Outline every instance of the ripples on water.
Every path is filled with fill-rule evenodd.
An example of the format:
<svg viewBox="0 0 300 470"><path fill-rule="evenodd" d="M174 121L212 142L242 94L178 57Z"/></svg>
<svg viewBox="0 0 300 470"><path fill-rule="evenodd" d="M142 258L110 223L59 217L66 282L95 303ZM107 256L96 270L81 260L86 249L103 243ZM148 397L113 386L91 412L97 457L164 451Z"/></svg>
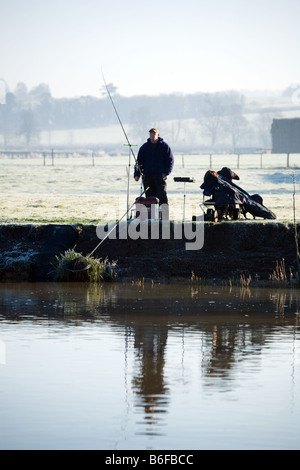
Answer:
<svg viewBox="0 0 300 470"><path fill-rule="evenodd" d="M26 284L0 284L0 449L7 449L230 449L300 449L300 411L299 404L300 378L299 310L300 294L298 290L237 289L175 285L134 285Z"/></svg>

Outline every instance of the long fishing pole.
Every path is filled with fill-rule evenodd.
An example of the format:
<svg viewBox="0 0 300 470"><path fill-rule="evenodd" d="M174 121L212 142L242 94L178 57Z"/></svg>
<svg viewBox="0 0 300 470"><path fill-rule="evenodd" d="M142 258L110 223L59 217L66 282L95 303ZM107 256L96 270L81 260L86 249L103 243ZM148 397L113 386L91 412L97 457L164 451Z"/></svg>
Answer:
<svg viewBox="0 0 300 470"><path fill-rule="evenodd" d="M136 157L134 153L132 148L132 144L131 144L124 128L121 120L115 105L108 87L105 80L104 75L102 69L101 72L103 80L106 90L111 102L121 127L126 139L127 143L134 158L136 165L136 166L139 171L141 176L143 176L143 174L140 167Z"/></svg>
<svg viewBox="0 0 300 470"><path fill-rule="evenodd" d="M129 149L129 157L127 175L127 208L129 208L129 202L130 186L131 168L131 153ZM125 144L123 145L127 146L129 145Z"/></svg>
<svg viewBox="0 0 300 470"><path fill-rule="evenodd" d="M103 81L109 97L117 117L122 129L131 152L134 158L137 167L141 175L142 176L143 176L142 172L139 166L139 165L132 148L132 145L129 140L122 123L118 113L107 85L103 74L103 71L101 70ZM127 207L127 210L123 215L115 224L111 229L99 243L89 254L88 256L91 256L99 247L109 236L116 228L123 218L127 215L129 211L136 203L136 201L134 201L130 207ZM146 188L141 194L140 196L141 196L150 188Z"/></svg>
<svg viewBox="0 0 300 470"><path fill-rule="evenodd" d="M116 228L123 218L127 215L129 211L136 203L136 201L135 200L132 204L123 215L115 224L111 229L99 243L89 254L88 256L91 256L99 247L109 236ZM142 196L149 188L146 188L141 195Z"/></svg>

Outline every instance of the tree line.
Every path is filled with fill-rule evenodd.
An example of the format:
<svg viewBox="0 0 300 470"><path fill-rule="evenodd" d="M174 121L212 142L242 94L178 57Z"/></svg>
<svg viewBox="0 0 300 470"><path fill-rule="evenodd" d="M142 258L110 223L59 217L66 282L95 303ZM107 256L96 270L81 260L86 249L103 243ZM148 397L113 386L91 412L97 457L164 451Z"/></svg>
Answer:
<svg viewBox="0 0 300 470"><path fill-rule="evenodd" d="M213 149L225 142L224 138L226 134L226 145L234 149L245 141L245 135L252 143L254 130L257 143L264 147L270 146L270 130L272 119L280 116L280 110L261 109L258 105L249 107L244 95L236 91L212 93L201 93L187 94L175 93L156 96L141 95L130 97L125 97L118 94L117 89L113 84L108 84L109 88L123 123L127 124L133 137L137 139L145 139L145 129L166 121L170 121L171 144L176 145L185 142L196 132L201 134L206 145ZM53 98L47 84L41 84L29 91L24 83L19 83L14 91L6 93L5 104L0 105L0 132L4 145L9 145L17 140L30 144L38 142L40 131L93 128L116 124L116 116L104 88L99 97L89 96L84 96L73 98ZM249 120L249 115L255 115L257 121Z"/></svg>

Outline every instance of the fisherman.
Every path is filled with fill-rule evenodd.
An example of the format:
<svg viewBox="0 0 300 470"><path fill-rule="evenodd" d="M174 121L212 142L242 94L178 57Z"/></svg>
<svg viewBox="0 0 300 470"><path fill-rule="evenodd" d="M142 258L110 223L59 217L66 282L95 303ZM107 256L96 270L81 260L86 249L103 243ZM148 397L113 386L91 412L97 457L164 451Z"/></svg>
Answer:
<svg viewBox="0 0 300 470"><path fill-rule="evenodd" d="M242 202L240 199L240 195L236 189L227 181L220 178L218 172L209 170L204 174L204 181L200 187L200 188L204 190L204 195L208 196L212 195L214 201L216 205L223 205L234 204L238 202Z"/></svg>
<svg viewBox="0 0 300 470"><path fill-rule="evenodd" d="M229 168L227 167L223 167L222 169L217 172L219 176L224 177L229 181L232 182L235 178L235 180L239 180L240 179L238 175Z"/></svg>
<svg viewBox="0 0 300 470"><path fill-rule="evenodd" d="M240 187L220 175L219 172L208 170L204 176L204 180L200 187L203 191L204 196L212 196L215 206L217 210L229 205L233 205L239 203L241 206L242 211L245 217L248 211L254 217L261 217L265 219L276 219L276 215L269 209L263 205L263 201L260 195L257 194L251 195ZM222 213L220 213L219 219L222 218Z"/></svg>
<svg viewBox="0 0 300 470"><path fill-rule="evenodd" d="M149 137L145 143L140 148L138 153L137 162L135 166L134 177L135 181L139 181L141 175L142 175L146 198L152 196L158 198L160 205L164 204L168 205L167 188L167 177L172 171L174 164L174 158L170 147L159 135L159 131L155 128L151 128L149 131Z"/></svg>

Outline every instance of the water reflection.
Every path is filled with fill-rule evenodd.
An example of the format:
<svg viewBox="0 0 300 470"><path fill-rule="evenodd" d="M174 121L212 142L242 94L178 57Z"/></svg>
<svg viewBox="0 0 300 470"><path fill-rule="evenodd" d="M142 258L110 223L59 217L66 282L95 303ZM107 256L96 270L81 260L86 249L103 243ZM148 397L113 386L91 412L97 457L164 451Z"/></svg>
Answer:
<svg viewBox="0 0 300 470"><path fill-rule="evenodd" d="M122 339L123 347L122 353L124 364L126 388L128 384L134 396L134 407L144 424L137 433L148 435L163 435L167 421L166 417L177 389L183 390L188 381L197 389L200 380L203 392L219 391L229 392L235 389L237 380L241 384L241 372L258 369L263 353L273 345L288 338L294 345L299 339L299 312L300 294L298 290L287 290L236 288L215 288L207 286L159 285L133 285L117 284L101 285L71 284L24 284L1 284L0 289L0 327L13 324L17 327L24 322L44 326L59 326L65 329L80 327L85 328L107 326L114 335ZM293 374L296 356L294 355Z"/></svg>

